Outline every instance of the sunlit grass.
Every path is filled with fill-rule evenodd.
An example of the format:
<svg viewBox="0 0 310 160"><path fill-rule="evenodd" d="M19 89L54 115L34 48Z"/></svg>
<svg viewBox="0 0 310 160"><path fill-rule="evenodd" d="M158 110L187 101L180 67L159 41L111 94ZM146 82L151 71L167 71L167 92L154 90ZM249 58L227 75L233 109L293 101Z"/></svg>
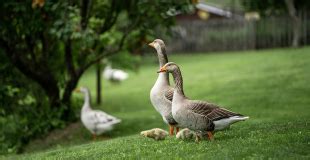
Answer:
<svg viewBox="0 0 310 160"><path fill-rule="evenodd" d="M231 129L216 134L214 142L203 141L198 144L191 141L179 141L172 137L164 141L156 141L138 136L140 131L156 127L167 128L158 114L153 108L149 100L149 92L157 77L156 71L158 67L155 56L148 57L141 67L138 73L131 72L128 80L118 86L107 82L103 82L103 104L94 106L123 119L122 123L112 132L107 135L113 139L105 141L92 142L89 134L84 128L80 128L73 133L71 138L58 140L51 144L54 149L10 158L40 159L44 158L63 159L116 159L120 158L139 159L238 159L246 158L263 159L269 158L288 159L309 159L310 143L310 53L310 47L298 49L277 49L246 53L203 54L170 56L170 60L180 65L184 79L185 92L187 96L196 99L207 100L248 116L250 116L250 120L233 125ZM88 71L80 81L80 85L90 87L94 101L95 92L95 73L92 69ZM44 147L36 147L30 146L34 151Z"/></svg>

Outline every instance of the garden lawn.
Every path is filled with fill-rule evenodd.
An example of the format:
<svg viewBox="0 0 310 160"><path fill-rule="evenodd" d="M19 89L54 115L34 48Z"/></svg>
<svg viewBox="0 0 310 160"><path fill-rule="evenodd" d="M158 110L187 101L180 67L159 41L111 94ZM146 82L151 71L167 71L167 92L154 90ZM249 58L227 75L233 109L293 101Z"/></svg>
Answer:
<svg viewBox="0 0 310 160"><path fill-rule="evenodd" d="M297 49L281 49L214 54L176 55L169 56L170 60L176 62L180 66L184 79L185 95L191 98L210 101L233 111L249 116L249 120L235 124L228 130L216 133L214 142L204 141L197 143L190 141L181 141L171 137L162 141L157 141L139 136L140 131L157 127L168 129L159 115L154 109L149 100L149 92L157 77L158 64L155 54L145 59L138 73L130 72L129 79L118 85L103 81L103 105L93 105L122 119L122 123L117 126L115 130L105 135L110 140L91 141L91 136L87 130L82 127L76 128L69 138L57 140L50 143L50 148L41 150L45 144L29 145L27 153L15 156L1 157L11 159L144 159L243 159L265 159L269 158L284 159L310 159L310 47ZM95 95L95 70L89 70L83 77L79 84L90 88L93 96ZM82 96L75 95L74 101L81 103Z"/></svg>

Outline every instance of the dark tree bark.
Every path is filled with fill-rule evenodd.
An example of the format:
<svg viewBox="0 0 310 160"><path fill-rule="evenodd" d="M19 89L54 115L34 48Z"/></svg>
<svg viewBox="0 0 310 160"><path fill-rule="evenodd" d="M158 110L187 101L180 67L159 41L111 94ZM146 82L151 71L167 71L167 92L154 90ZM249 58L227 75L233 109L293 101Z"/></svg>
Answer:
<svg viewBox="0 0 310 160"><path fill-rule="evenodd" d="M63 115L63 118L66 120L70 120L74 119L73 111L71 108L71 101L70 101L72 94L73 90L76 88L78 81L80 78L83 72L77 72L74 65L73 61L72 52L72 42L70 38L69 37L65 43L65 62L68 74L69 74L69 80L67 81L65 86L63 95L61 100L65 107Z"/></svg>
<svg viewBox="0 0 310 160"><path fill-rule="evenodd" d="M80 14L81 16L81 20L80 24L83 31L84 30L87 28L88 23L89 13L92 1L93 0L81 0L81 10Z"/></svg>
<svg viewBox="0 0 310 160"><path fill-rule="evenodd" d="M80 77L76 77L74 78L69 80L66 84L62 99L62 103L65 105L64 112L62 118L63 119L67 121L70 121L75 119L74 113L71 107L71 99L70 101L72 94L73 90L76 88L79 78Z"/></svg>
<svg viewBox="0 0 310 160"><path fill-rule="evenodd" d="M294 0L285 0L285 3L291 19L292 19L293 30L293 34L292 47L299 47L300 38L301 26L301 19L302 18L298 17L298 14L296 8L294 5Z"/></svg>
<svg viewBox="0 0 310 160"><path fill-rule="evenodd" d="M96 70L97 88L97 104L101 104L101 87L102 89L101 84L101 65L99 61L97 64Z"/></svg>

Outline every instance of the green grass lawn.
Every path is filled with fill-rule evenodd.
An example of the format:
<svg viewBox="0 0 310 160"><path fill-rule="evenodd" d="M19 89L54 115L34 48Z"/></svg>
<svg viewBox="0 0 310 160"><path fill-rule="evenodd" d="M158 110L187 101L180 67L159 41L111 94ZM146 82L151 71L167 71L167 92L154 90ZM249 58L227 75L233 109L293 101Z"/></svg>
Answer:
<svg viewBox="0 0 310 160"><path fill-rule="evenodd" d="M142 65L138 73L130 73L129 79L120 85L114 85L104 81L103 92L103 104L93 108L99 108L122 119L122 123L113 131L104 136L110 139L93 142L89 133L79 125L65 137L52 140L48 142L31 144L25 149L28 153L16 156L3 157L13 159L136 159L241 159L265 159L269 158L284 159L310 159L310 47L298 49L282 49L215 54L182 55L170 56L170 60L180 65L184 79L185 94L192 99L207 100L225 107L230 110L250 116L249 120L235 124L228 130L216 133L214 142L204 141L197 143L190 141L181 141L171 137L163 141L156 141L139 136L140 131L157 127L167 129L159 114L154 110L149 100L149 92L157 77L158 64L155 55L148 57ZM95 91L95 72L91 70L84 75L79 85L88 86L94 97ZM77 95L75 97L83 97Z"/></svg>

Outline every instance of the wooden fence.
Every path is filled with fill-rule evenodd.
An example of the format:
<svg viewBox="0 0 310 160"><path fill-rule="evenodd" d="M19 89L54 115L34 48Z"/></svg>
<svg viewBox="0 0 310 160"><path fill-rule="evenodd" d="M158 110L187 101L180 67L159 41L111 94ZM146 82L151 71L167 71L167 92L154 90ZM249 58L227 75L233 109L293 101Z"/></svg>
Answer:
<svg viewBox="0 0 310 160"><path fill-rule="evenodd" d="M167 40L167 50L170 52L198 52L221 51L226 51L256 49L283 47L291 46L293 36L292 29L292 22L288 16L284 16L282 17L271 17L265 18L255 21L248 21L244 19L217 19L206 21L186 21L178 22L178 25L172 29L172 37ZM304 12L302 16L300 45L306 45L310 44L310 17Z"/></svg>

